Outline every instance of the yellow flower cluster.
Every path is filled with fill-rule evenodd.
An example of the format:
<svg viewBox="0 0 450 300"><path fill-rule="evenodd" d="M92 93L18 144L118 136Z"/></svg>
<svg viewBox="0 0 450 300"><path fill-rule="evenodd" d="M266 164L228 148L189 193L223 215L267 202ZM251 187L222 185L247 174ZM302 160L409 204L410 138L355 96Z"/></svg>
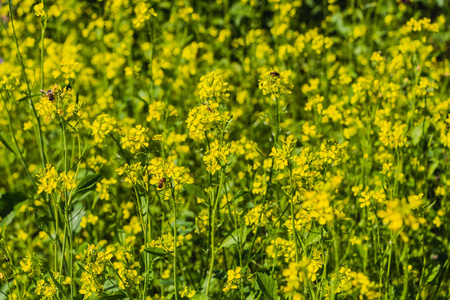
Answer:
<svg viewBox="0 0 450 300"><path fill-rule="evenodd" d="M146 122L151 122L153 120L159 121L163 115L165 106L165 103L161 101L155 101L149 105L149 113L146 119L148 121Z"/></svg>
<svg viewBox="0 0 450 300"><path fill-rule="evenodd" d="M248 211L244 218L246 226L250 226L255 232L257 226L266 227L267 223L271 221L273 210L269 209L269 205L267 204L264 205L260 204L253 208Z"/></svg>
<svg viewBox="0 0 450 300"><path fill-rule="evenodd" d="M120 280L119 285L120 289L130 289L132 290L144 280L144 277L140 275L139 271L140 267L139 262L135 262L133 254L128 251L124 249L118 249L115 253L115 258L118 260L113 263L114 269L118 272Z"/></svg>
<svg viewBox="0 0 450 300"><path fill-rule="evenodd" d="M383 121L380 125L380 130L379 137L380 135L380 140L384 145L389 147L393 149L394 148L402 147L406 144L406 139L405 132L406 124L398 125L392 125L392 123L387 121Z"/></svg>
<svg viewBox="0 0 450 300"><path fill-rule="evenodd" d="M180 295L181 297L185 297L189 299L190 299L194 297L196 293L196 291L190 287L186 286L180 291Z"/></svg>
<svg viewBox="0 0 450 300"><path fill-rule="evenodd" d="M138 125L134 128L131 128L131 129L126 135L122 137L121 142L123 147L126 149L130 150L131 153L137 153L143 151L144 149L145 148L149 146L148 139L149 141L148 133L148 129L143 127L141 126L143 125Z"/></svg>
<svg viewBox="0 0 450 300"><path fill-rule="evenodd" d="M84 114L81 110L81 103L76 102L72 99L71 94L71 90L66 87L63 88L59 85L55 84L51 89L46 92L42 91L42 95L39 102L35 104L35 108L39 115L43 116L46 123L49 123L56 118L57 115L63 118L67 121L71 119L75 115L75 121L74 126L78 125L78 119Z"/></svg>
<svg viewBox="0 0 450 300"><path fill-rule="evenodd" d="M220 100L226 101L230 95L228 91L228 83L224 81L223 76L217 71L212 71L205 75L200 78L198 86L197 86L200 98L202 101L206 101L209 103L210 101L217 102Z"/></svg>
<svg viewBox="0 0 450 300"><path fill-rule="evenodd" d="M293 85L289 81L288 77L287 77L285 72L278 72L274 70L270 70L265 73L260 77L258 85L260 90L261 89L264 95L270 94L271 99L275 101L278 98L283 95L288 95L292 94Z"/></svg>
<svg viewBox="0 0 450 300"><path fill-rule="evenodd" d="M65 173L58 173L55 168L51 164L47 164L45 169L40 171L36 176L39 182L38 189L37 193L39 194L43 192L50 194L55 190L59 192L58 189L65 188L68 190L75 189L76 185L73 172Z"/></svg>
<svg viewBox="0 0 450 300"><path fill-rule="evenodd" d="M91 127L94 138L95 143L102 143L106 136L112 132L113 132L114 128L116 124L117 123L115 119L107 114L101 114L96 118Z"/></svg>
<svg viewBox="0 0 450 300"><path fill-rule="evenodd" d="M223 128L228 122L230 118L229 112L226 111L224 112L219 111L219 104L212 101L211 103L192 108L189 112L188 118L186 120L187 126L189 130L189 137L195 140L200 141L204 139L207 132L213 128Z"/></svg>
<svg viewBox="0 0 450 300"><path fill-rule="evenodd" d="M290 261L295 260L295 249L294 240L287 240L280 237L277 237L271 241L269 246L266 249L266 251L269 256L270 257L274 258L283 257L285 262L289 262Z"/></svg>
<svg viewBox="0 0 450 300"><path fill-rule="evenodd" d="M107 271L106 268L110 262L114 255L111 253L112 249L108 249L106 252L97 250L95 245L88 245L87 249L81 254L76 255L77 260L84 265L84 270L82 273L80 281L82 285L79 291L80 294L84 295L84 299L96 294L103 292L103 283L107 275Z"/></svg>
<svg viewBox="0 0 450 300"><path fill-rule="evenodd" d="M132 20L133 27L137 29L141 29L144 25L146 21L147 21L152 17L156 17L157 15L153 8L149 8L147 3L143 1L139 1L139 2L134 9L135 14L136 16Z"/></svg>
<svg viewBox="0 0 450 300"><path fill-rule="evenodd" d="M228 270L227 273L227 282L223 290L225 293L231 291L229 290L234 290L238 288L238 284L240 284L242 276L242 271L241 267L237 267L234 269Z"/></svg>
<svg viewBox="0 0 450 300"><path fill-rule="evenodd" d="M219 170L220 170L228 163L227 156L230 152L228 145L222 145L219 140L215 140L209 144L209 148L204 157L203 156L203 160L207 167L206 170L213 175Z"/></svg>
<svg viewBox="0 0 450 300"><path fill-rule="evenodd" d="M378 210L378 217L383 218L383 223L387 225L389 229L395 232L399 231L404 225L409 226L412 230L417 231L421 225L426 224L426 219L421 216L414 216L420 213L419 209L423 204L423 194L418 195L414 195L410 196L406 199L395 199L387 201L385 210ZM404 239L408 237L403 236Z"/></svg>
<svg viewBox="0 0 450 300"><path fill-rule="evenodd" d="M323 265L322 256L319 250L314 249L311 259L303 255L302 259L298 263L294 262L290 262L288 268L283 270L282 273L286 281L286 286L284 286L283 291L285 293L293 296L294 297L299 297L304 285L307 280L316 281L317 277L317 273Z"/></svg>
<svg viewBox="0 0 450 300"><path fill-rule="evenodd" d="M282 170L286 167L287 167L293 150L297 141L292 135L290 135L284 140L282 140L282 147L280 148L273 147L271 151L270 156L274 158L274 163L273 168L276 170Z"/></svg>
<svg viewBox="0 0 450 300"><path fill-rule="evenodd" d="M96 188L96 192L100 193L99 194L99 198L103 200L109 200L110 198L110 190L109 192L110 187L116 184L117 182L118 181L114 178L112 178L108 179L104 178L99 182L97 182Z"/></svg>
<svg viewBox="0 0 450 300"><path fill-rule="evenodd" d="M42 299L53 299L57 292L57 288L53 281L49 279L47 280L41 279L37 281L36 287L36 291L35 289L36 294L42 297Z"/></svg>
<svg viewBox="0 0 450 300"><path fill-rule="evenodd" d="M351 294L351 290L354 289L361 295L368 299L375 299L379 298L381 294L378 292L379 286L374 282L370 281L369 277L363 273L359 272L355 272L350 269L345 267L342 267L339 269L337 282L338 282L335 292L342 295Z"/></svg>
<svg viewBox="0 0 450 300"><path fill-rule="evenodd" d="M416 32L425 31L434 32L438 32L439 30L439 24L437 23L431 23L431 21L429 18L425 18L417 20L413 18L411 18L406 24L406 25L402 30L403 33L408 33L412 31Z"/></svg>
<svg viewBox="0 0 450 300"><path fill-rule="evenodd" d="M174 239L173 235L169 232L169 233L163 235L157 239L156 240L152 240L149 244L150 247L154 247L163 249L165 251L169 252L173 252L174 250ZM176 247L181 247L184 243L184 236L180 235L178 236L177 237L177 243Z"/></svg>

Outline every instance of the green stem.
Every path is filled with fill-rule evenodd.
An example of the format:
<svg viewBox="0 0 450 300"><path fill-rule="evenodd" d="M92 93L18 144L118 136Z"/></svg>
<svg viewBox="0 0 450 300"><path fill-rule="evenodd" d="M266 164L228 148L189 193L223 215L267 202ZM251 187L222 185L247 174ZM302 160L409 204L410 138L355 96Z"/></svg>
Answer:
<svg viewBox="0 0 450 300"><path fill-rule="evenodd" d="M45 90L44 89L45 85L44 80L44 48L44 39L46 27L46 22L48 21L43 22L43 18L41 16L41 89ZM42 0L42 2L40 3L44 4L44 1Z"/></svg>
<svg viewBox="0 0 450 300"><path fill-rule="evenodd" d="M174 236L174 255L173 262L174 280L175 296L175 300L178 300L178 290L177 269L177 215L175 193L175 189L172 183L172 202L173 206L174 222L174 230L173 228Z"/></svg>
<svg viewBox="0 0 450 300"><path fill-rule="evenodd" d="M31 91L26 73L25 68L22 57L20 51L16 33L14 23L14 19L13 19L11 3L13 1L8 1L9 10L11 26L12 27L13 35L17 51L17 57L21 65L22 72L27 86L28 92L28 96L31 96ZM46 160L44 150L44 144L41 127L40 120L38 116L31 97L29 97L29 104L32 109L35 118L37 123L37 131L38 133L36 139L37 139L43 165L44 169L46 164Z"/></svg>
<svg viewBox="0 0 450 300"><path fill-rule="evenodd" d="M389 252L388 265L386 273L386 277L385 282L386 288L385 299L388 299L389 285L389 281L391 262L392 254L392 250L393 236L391 231L391 236L389 242Z"/></svg>
<svg viewBox="0 0 450 300"><path fill-rule="evenodd" d="M211 258L209 271L207 285L206 295L209 295L210 284L214 266L215 252L215 218L218 205L219 201L220 192L222 188L223 184L223 175L221 172L220 175L219 187L213 204L214 206L212 213L211 226Z"/></svg>
<svg viewBox="0 0 450 300"><path fill-rule="evenodd" d="M36 189L37 189L37 185L30 173L28 169L28 167L23 156L22 152L21 152L15 135L15 131L13 129L10 116L10 111L8 110L6 101L2 93L1 95L4 102L5 108L6 114L7 112L7 117L9 128L11 132L16 149L16 150L19 155L20 160L26 173ZM16 153L13 154L17 155Z"/></svg>

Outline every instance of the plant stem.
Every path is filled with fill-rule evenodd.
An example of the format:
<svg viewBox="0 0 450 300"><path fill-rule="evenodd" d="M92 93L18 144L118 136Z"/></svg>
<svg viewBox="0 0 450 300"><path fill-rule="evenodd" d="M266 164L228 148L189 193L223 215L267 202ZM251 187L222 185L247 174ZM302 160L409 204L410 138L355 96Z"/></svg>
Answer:
<svg viewBox="0 0 450 300"><path fill-rule="evenodd" d="M217 191L217 195L216 196L213 204L214 206L212 213L211 226L211 258L209 271L207 285L206 295L210 294L209 293L211 279L214 266L215 252L215 244L214 240L215 234L215 217L219 201L220 192L222 188L223 182L223 176L222 171L220 174L219 187Z"/></svg>
<svg viewBox="0 0 450 300"><path fill-rule="evenodd" d="M28 96L31 96L31 91L26 73L25 68L22 57L20 51L14 24L14 19L13 19L11 3L13 1L8 1L10 20L17 52L17 57L21 65L22 72L27 86L28 92ZM38 145L40 152L43 166L45 169L46 161L44 149L44 144L41 127L40 120L38 116L31 97L29 97L29 104L32 109L35 118L37 123L37 134L36 138L38 142Z"/></svg>
<svg viewBox="0 0 450 300"><path fill-rule="evenodd" d="M174 253L173 264L174 278L175 296L175 300L178 300L178 290L177 269L177 214L175 196L175 189L172 183L172 202L173 206L174 222L174 230L173 228L174 236Z"/></svg>

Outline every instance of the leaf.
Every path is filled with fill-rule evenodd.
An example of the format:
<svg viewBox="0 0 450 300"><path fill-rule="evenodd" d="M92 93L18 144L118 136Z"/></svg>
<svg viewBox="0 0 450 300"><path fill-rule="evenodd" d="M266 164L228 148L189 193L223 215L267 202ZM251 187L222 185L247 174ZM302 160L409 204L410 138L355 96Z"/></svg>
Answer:
<svg viewBox="0 0 450 300"><path fill-rule="evenodd" d="M246 238L251 231L251 229L246 226L237 229L234 231L224 240L219 248L227 248L239 242L242 243Z"/></svg>
<svg viewBox="0 0 450 300"><path fill-rule="evenodd" d="M27 195L21 192L8 192L0 196L0 217L4 218L6 216L12 211L13 211L15 205L28 199Z"/></svg>
<svg viewBox="0 0 450 300"><path fill-rule="evenodd" d="M95 189L96 185L96 184L100 179L101 175L99 174L89 174L82 178L75 189L74 194L83 194L91 190Z"/></svg>
<svg viewBox="0 0 450 300"><path fill-rule="evenodd" d="M239 198L244 196L244 195L248 194L248 191L242 191L242 190L238 192L234 197L235 200Z"/></svg>
<svg viewBox="0 0 450 300"><path fill-rule="evenodd" d="M277 283L273 278L268 275L264 273L257 272L257 281L258 287L261 291L264 296L264 299L271 300L278 300L277 289Z"/></svg>
<svg viewBox="0 0 450 300"><path fill-rule="evenodd" d="M204 200L208 200L208 197L204 190L199 186L191 184L183 184L184 189L190 194Z"/></svg>
<svg viewBox="0 0 450 300"><path fill-rule="evenodd" d="M6 140L0 132L0 142L9 150L14 154L16 154L15 152Z"/></svg>
<svg viewBox="0 0 450 300"><path fill-rule="evenodd" d="M412 141L412 143L414 146L418 144L419 143L421 138L423 134L423 128L422 124L420 124L414 128L411 133Z"/></svg>
<svg viewBox="0 0 450 300"><path fill-rule="evenodd" d="M2 228L6 228L4 227L7 226L12 222L15 217L17 213L24 203L24 201L22 201L14 206L14 208L7 216L3 218L2 222L0 223L0 227Z"/></svg>
<svg viewBox="0 0 450 300"><path fill-rule="evenodd" d="M326 235L326 231L321 228L317 228L321 230L317 231L311 231L308 236L306 240L306 245L308 246L314 244L318 242L322 239L322 237Z"/></svg>
<svg viewBox="0 0 450 300"><path fill-rule="evenodd" d="M41 94L32 94L34 95L29 95L21 98L16 101L16 104L27 99L43 95Z"/></svg>
<svg viewBox="0 0 450 300"><path fill-rule="evenodd" d="M195 294L193 298L191 299L196 300L206 300L210 299L207 295L201 294Z"/></svg>
<svg viewBox="0 0 450 300"><path fill-rule="evenodd" d="M166 251L160 248L156 247L149 247L144 249L144 251L145 251L152 254L156 256L164 257L168 255L169 253Z"/></svg>
<svg viewBox="0 0 450 300"><path fill-rule="evenodd" d="M428 171L427 178L430 179L432 178L434 173L436 169L439 165L439 161L434 161L436 162L433 162L430 166Z"/></svg>
<svg viewBox="0 0 450 300"><path fill-rule="evenodd" d="M425 277L424 276L425 281L425 285L433 281L436 277L440 269L441 265L439 264L433 263L435 264L429 264L426 268L424 273Z"/></svg>
<svg viewBox="0 0 450 300"><path fill-rule="evenodd" d="M34 221L37 227L41 230L47 233L48 236L51 237L51 235L48 229L47 223L43 220L44 218L39 217L37 213L35 213L34 217Z"/></svg>

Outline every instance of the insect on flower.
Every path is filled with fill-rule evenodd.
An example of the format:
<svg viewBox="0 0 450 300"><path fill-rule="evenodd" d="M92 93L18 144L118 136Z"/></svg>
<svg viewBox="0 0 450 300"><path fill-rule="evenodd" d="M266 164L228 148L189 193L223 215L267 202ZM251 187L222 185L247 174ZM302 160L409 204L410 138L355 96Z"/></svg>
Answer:
<svg viewBox="0 0 450 300"><path fill-rule="evenodd" d="M45 96L51 101L54 101L54 91L55 90L51 89L47 91L45 91L41 89L40 92Z"/></svg>
<svg viewBox="0 0 450 300"><path fill-rule="evenodd" d="M158 187L160 189L162 189L164 185L165 181L166 183L166 179L167 178L163 177L159 180Z"/></svg>
<svg viewBox="0 0 450 300"><path fill-rule="evenodd" d="M281 74L275 71L271 71L270 74L272 76L277 77L281 76L279 75Z"/></svg>
<svg viewBox="0 0 450 300"><path fill-rule="evenodd" d="M213 112L212 109L208 106L207 105L207 109L209 112Z"/></svg>

